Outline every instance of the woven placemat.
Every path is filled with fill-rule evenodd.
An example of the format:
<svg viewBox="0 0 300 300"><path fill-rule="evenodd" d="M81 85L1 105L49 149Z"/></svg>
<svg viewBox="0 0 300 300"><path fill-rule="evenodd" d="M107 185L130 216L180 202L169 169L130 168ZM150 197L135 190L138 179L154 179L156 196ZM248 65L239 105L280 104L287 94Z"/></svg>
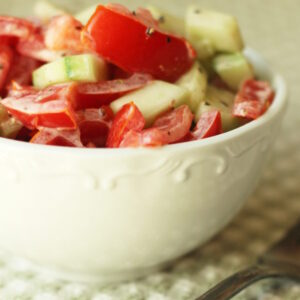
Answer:
<svg viewBox="0 0 300 300"><path fill-rule="evenodd" d="M274 149L260 185L244 209L226 229L209 243L188 256L177 261L170 270L154 274L144 280L99 288L82 284L61 282L50 277L35 273L29 264L10 260L4 253L0 253L0 300L145 300L191 300L198 296L220 280L251 263L273 243L279 239L300 216L300 84L300 60L298 54L300 46L300 20L298 16L300 9L300 2L296 0L210 0L202 1L195 1L206 7L211 7L232 13L237 16L249 45L263 54L272 65L284 75L288 82L290 94L290 104L280 136ZM300 300L300 285L289 281L277 280L266 280L246 290L235 298L241 300ZM2 5L6 13L16 12L20 14L30 10L30 1L26 1L26 8L23 0L10 0ZM186 1L174 0L171 2L153 1L176 12L181 10ZM73 0L71 6L82 5L83 1ZM131 1L140 4L141 1Z"/></svg>

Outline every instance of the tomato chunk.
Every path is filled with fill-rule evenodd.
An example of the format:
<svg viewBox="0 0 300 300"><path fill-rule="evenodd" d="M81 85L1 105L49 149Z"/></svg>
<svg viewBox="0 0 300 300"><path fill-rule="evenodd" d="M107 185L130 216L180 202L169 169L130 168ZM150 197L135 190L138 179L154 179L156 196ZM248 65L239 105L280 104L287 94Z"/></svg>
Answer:
<svg viewBox="0 0 300 300"><path fill-rule="evenodd" d="M160 130L163 136L163 140L164 144L168 144L175 143L180 140L184 138L188 133L191 127L193 119L193 115L191 111L187 105L183 105L178 108L160 117L154 122L153 127Z"/></svg>
<svg viewBox="0 0 300 300"><path fill-rule="evenodd" d="M120 148L125 148L129 147L133 148L142 147L156 147L163 146L164 144L164 136L162 132L159 129L155 128L152 128L141 131L130 130L124 137L121 143L120 144Z"/></svg>
<svg viewBox="0 0 300 300"><path fill-rule="evenodd" d="M167 113L160 117L156 120L151 128L144 130L140 131L136 130L131 130L124 135L123 139L120 144L120 147L156 147L165 145L175 143L184 138L189 132L193 119L193 115L188 106L183 105L178 108L172 111Z"/></svg>
<svg viewBox="0 0 300 300"><path fill-rule="evenodd" d="M41 65L41 63L35 59L28 57L23 56L16 53L15 53L13 58L13 62L7 77L6 83L7 87L11 85L12 81L21 85L27 85L31 84L32 80L32 72Z"/></svg>
<svg viewBox="0 0 300 300"><path fill-rule="evenodd" d="M88 23L83 32L83 40L90 45L102 56L109 61L130 73L147 73L152 75L158 79L173 82L190 69L196 56L196 54L192 47L186 40L161 31L149 15L145 17L141 14L134 14L124 7L120 5L109 4L105 6L99 5L96 11Z"/></svg>
<svg viewBox="0 0 300 300"><path fill-rule="evenodd" d="M19 91L19 97L13 96L2 100L1 102L13 116L27 127L31 129L47 127L61 129L73 129L77 128L74 112L71 106L71 99L73 96L73 85L63 85L59 86L53 86L40 91L33 91L29 92L25 87L25 92Z"/></svg>
<svg viewBox="0 0 300 300"><path fill-rule="evenodd" d="M222 133L222 124L221 115L219 111L215 110L213 111L208 111L203 113L200 118L192 134L194 140L204 139L210 137L217 135Z"/></svg>
<svg viewBox="0 0 300 300"><path fill-rule="evenodd" d="M20 84L15 81L12 81L10 85L8 87L8 97L13 97L17 98L24 97L24 96L37 93L37 89L32 86L24 86Z"/></svg>
<svg viewBox="0 0 300 300"><path fill-rule="evenodd" d="M111 64L109 64L110 76L111 79L126 79L130 78L133 74L129 73L115 65Z"/></svg>
<svg viewBox="0 0 300 300"><path fill-rule="evenodd" d="M0 34L0 44L2 45L4 44L11 47L15 47L18 41L18 38L17 38L13 36L3 36L5 35L1 36Z"/></svg>
<svg viewBox="0 0 300 300"><path fill-rule="evenodd" d="M63 15L54 17L50 21L45 31L45 44L48 49L56 51L67 50L76 52L80 52L86 49L81 42L81 31L83 27L82 24L70 15L65 14Z"/></svg>
<svg viewBox="0 0 300 300"><path fill-rule="evenodd" d="M77 94L76 101L74 105L76 109L95 108L100 108L101 106L110 104L113 101L126 94L142 87L149 83L152 79L151 75L143 74L135 74L128 79L120 79L95 83L83 83L77 85Z"/></svg>
<svg viewBox="0 0 300 300"><path fill-rule="evenodd" d="M15 37L25 39L35 30L35 25L29 21L20 18L5 16L0 16L0 36L4 36Z"/></svg>
<svg viewBox="0 0 300 300"><path fill-rule="evenodd" d="M49 62L53 61L62 57L63 53L62 51L54 51L47 48L44 41L44 37L42 33L42 29L40 28L33 33L29 35L28 39L23 39L18 42L17 46L17 50L21 55L45 62Z"/></svg>
<svg viewBox="0 0 300 300"><path fill-rule="evenodd" d="M117 113L112 124L108 137L107 141L106 146L110 148L118 148L120 145L126 133L131 130L140 131L145 127L146 122L142 114L134 103L130 103L123 106L121 110Z"/></svg>
<svg viewBox="0 0 300 300"><path fill-rule="evenodd" d="M237 117L241 117L254 120L261 116L268 108L271 104L274 98L274 92L272 88L269 83L262 81L250 80L245 81L235 99L233 110L233 115Z"/></svg>
<svg viewBox="0 0 300 300"><path fill-rule="evenodd" d="M78 129L76 130L59 130L51 128L43 128L37 133L36 133L30 141L30 143L48 145L57 146L78 147L83 147L83 146L80 139L80 133Z"/></svg>
<svg viewBox="0 0 300 300"><path fill-rule="evenodd" d="M109 131L112 123L113 117L113 113L109 107L103 107L100 109L89 109L82 111L76 113L82 142L86 146L92 144L96 147L105 147Z"/></svg>
<svg viewBox="0 0 300 300"><path fill-rule="evenodd" d="M4 44L1 44L0 47L0 90L2 89L7 79L8 74L12 63L13 57L13 52L10 47Z"/></svg>

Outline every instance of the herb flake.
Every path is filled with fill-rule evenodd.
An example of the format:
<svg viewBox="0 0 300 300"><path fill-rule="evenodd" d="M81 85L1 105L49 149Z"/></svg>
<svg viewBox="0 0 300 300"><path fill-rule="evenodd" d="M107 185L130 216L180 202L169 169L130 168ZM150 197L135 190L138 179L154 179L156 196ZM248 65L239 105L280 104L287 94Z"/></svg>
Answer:
<svg viewBox="0 0 300 300"><path fill-rule="evenodd" d="M159 23L165 23L165 18L162 14L158 19Z"/></svg>

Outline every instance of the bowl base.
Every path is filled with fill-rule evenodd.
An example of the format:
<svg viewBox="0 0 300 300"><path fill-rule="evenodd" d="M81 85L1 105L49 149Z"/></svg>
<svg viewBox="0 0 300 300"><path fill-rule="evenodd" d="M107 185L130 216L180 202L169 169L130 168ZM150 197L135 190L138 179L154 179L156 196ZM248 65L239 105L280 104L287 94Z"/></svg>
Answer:
<svg viewBox="0 0 300 300"><path fill-rule="evenodd" d="M24 273L36 273L38 276L51 278L51 279L64 281L69 282L75 282L79 283L95 285L99 286L116 283L130 281L140 279L146 276L166 268L172 264L169 262L158 265L145 268L131 270L118 272L114 273L95 273L94 275L81 273L79 272L62 270L58 268L55 268L38 264L28 259L15 256L11 254L7 254L7 263L16 271L20 270Z"/></svg>

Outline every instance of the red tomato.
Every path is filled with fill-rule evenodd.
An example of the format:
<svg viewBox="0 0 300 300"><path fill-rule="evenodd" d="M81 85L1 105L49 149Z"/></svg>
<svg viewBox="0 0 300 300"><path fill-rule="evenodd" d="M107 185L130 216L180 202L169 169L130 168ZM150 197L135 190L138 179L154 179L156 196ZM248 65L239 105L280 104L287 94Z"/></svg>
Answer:
<svg viewBox="0 0 300 300"><path fill-rule="evenodd" d="M125 94L140 88L144 86L152 80L152 78L150 75L142 74L135 74L128 79L119 79L110 81L106 81L95 83L83 83L77 85L77 91L78 95L73 106L77 109L94 108L98 108L104 105L108 105L113 101Z"/></svg>
<svg viewBox="0 0 300 300"><path fill-rule="evenodd" d="M4 16L0 16L0 36L4 36L15 37L19 38L24 39L28 38L31 33L35 30L35 27L33 23L24 19L14 17Z"/></svg>
<svg viewBox="0 0 300 300"><path fill-rule="evenodd" d="M177 142L187 136L189 132L193 119L193 115L188 106L182 104L182 106L172 111L167 113L160 117L156 120L151 128L144 130L131 130L125 134L120 144L120 147L155 147L173 143Z"/></svg>
<svg viewBox="0 0 300 300"><path fill-rule="evenodd" d="M9 97L1 101L1 102L13 116L27 127L31 129L36 128L41 128L46 127L60 129L75 129L77 126L75 120L74 110L71 107L71 99L73 96L73 85L61 85L59 86L54 86L38 91L32 91L30 94L26 88L23 94L20 90L19 93L20 97Z"/></svg>
<svg viewBox="0 0 300 300"><path fill-rule="evenodd" d="M23 39L18 42L17 46L17 50L21 55L29 57L45 62L50 62L58 59L61 58L64 53L63 52L55 51L48 49L47 48L45 44L43 35L42 34L41 29L40 29L30 35L27 39Z"/></svg>
<svg viewBox="0 0 300 300"><path fill-rule="evenodd" d="M235 102L233 109L233 115L237 117L243 117L249 119L256 119L263 114L268 108L271 104L274 98L274 92L271 87L269 83L262 81L250 80L245 81L236 97Z"/></svg>
<svg viewBox="0 0 300 300"><path fill-rule="evenodd" d="M0 34L0 44L2 45L4 44L11 47L15 47L18 41L18 38L11 36L1 36Z"/></svg>
<svg viewBox="0 0 300 300"><path fill-rule="evenodd" d="M184 138L188 134L192 124L193 119L193 115L191 111L187 105L183 105L172 111L167 113L156 120L153 125L153 128L159 129L163 135L163 140L164 144L168 144L175 143Z"/></svg>
<svg viewBox="0 0 300 300"><path fill-rule="evenodd" d="M86 146L91 145L91 144L96 147L105 147L107 139L108 133L110 129L113 117L113 113L109 107L103 107L100 109L88 109L83 111L77 112L78 126L79 126L82 143Z"/></svg>
<svg viewBox="0 0 300 300"><path fill-rule="evenodd" d="M195 140L202 139L214 136L222 133L222 124L221 115L219 111L215 110L216 111L212 111L204 112L201 116L193 132L192 133L193 137Z"/></svg>
<svg viewBox="0 0 300 300"><path fill-rule="evenodd" d="M156 78L173 82L190 69L196 56L196 53L188 42L183 39L167 33L162 32L155 24L152 17L149 22L149 16L144 17L132 13L124 7L120 5L109 4L108 6L99 5L96 11L85 28L82 36L84 41L89 44L103 57L109 61L130 73L145 73L153 75Z"/></svg>
<svg viewBox="0 0 300 300"><path fill-rule="evenodd" d="M10 69L13 58L13 52L10 47L4 44L1 44L0 47L0 90L2 90L7 79L8 74Z"/></svg>
<svg viewBox="0 0 300 300"><path fill-rule="evenodd" d="M110 78L114 80L115 79L127 79L131 77L133 75L123 70L115 65L111 64L109 64L109 66Z"/></svg>
<svg viewBox="0 0 300 300"><path fill-rule="evenodd" d="M187 135L180 140L179 140L175 143L183 143L192 141L196 140L192 132L191 131L187 133Z"/></svg>
<svg viewBox="0 0 300 300"><path fill-rule="evenodd" d="M164 136L162 132L159 129L155 128L152 128L141 131L130 130L124 137L120 145L120 148L125 148L132 147L130 148L145 147L156 147L163 146L164 144Z"/></svg>
<svg viewBox="0 0 300 300"><path fill-rule="evenodd" d="M76 130L59 130L51 128L43 128L37 133L36 133L30 141L30 143L48 145L57 146L78 147L83 147L83 146L80 139L80 133L78 129Z"/></svg>
<svg viewBox="0 0 300 300"><path fill-rule="evenodd" d="M36 93L39 91L32 86L23 86L18 83L14 81L12 81L11 84L8 89L8 97L13 97L17 98L24 97L24 96Z"/></svg>
<svg viewBox="0 0 300 300"><path fill-rule="evenodd" d="M73 17L65 14L66 15L57 16L51 19L45 31L45 44L48 49L56 51L65 50L80 52L85 50L84 46L81 42L81 32L83 27L82 24Z"/></svg>
<svg viewBox="0 0 300 300"><path fill-rule="evenodd" d="M107 141L106 146L110 148L118 148L124 137L126 133L131 130L140 131L145 127L145 120L142 114L133 102L123 106L121 110L117 113L112 124L108 137Z"/></svg>
<svg viewBox="0 0 300 300"><path fill-rule="evenodd" d="M7 77L6 83L7 87L11 85L12 81L21 85L27 85L31 84L32 80L32 72L40 66L41 64L40 62L32 58L26 57L15 53L13 58L13 62L10 70Z"/></svg>

